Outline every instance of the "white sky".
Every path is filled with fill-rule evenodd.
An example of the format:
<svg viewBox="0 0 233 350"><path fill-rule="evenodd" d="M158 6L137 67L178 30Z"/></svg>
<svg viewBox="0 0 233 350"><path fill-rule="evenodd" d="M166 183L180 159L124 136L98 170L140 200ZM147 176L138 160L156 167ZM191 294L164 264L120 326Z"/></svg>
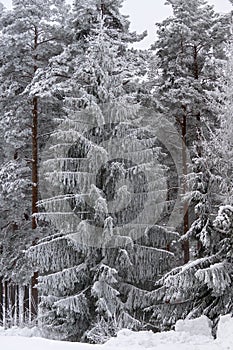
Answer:
<svg viewBox="0 0 233 350"><path fill-rule="evenodd" d="M134 45L134 47L141 48L149 48L151 44L155 41L155 23L161 21L167 17L171 14L171 6L164 5L165 0L125 0L122 12L130 16L129 18L131 23L131 30L136 30L139 34L145 30L149 31L148 32L148 36L141 42ZM208 0L209 3L215 5L215 10L221 13L228 12L233 9L232 6L228 0ZM11 4L11 0L0 0L6 7L10 8ZM72 4L73 0L67 0L67 2Z"/></svg>

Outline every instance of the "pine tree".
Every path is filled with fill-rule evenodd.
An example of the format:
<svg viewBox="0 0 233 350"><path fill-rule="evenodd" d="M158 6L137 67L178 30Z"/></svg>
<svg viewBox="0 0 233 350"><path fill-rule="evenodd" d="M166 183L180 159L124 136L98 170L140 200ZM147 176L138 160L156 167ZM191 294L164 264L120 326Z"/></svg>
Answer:
<svg viewBox="0 0 233 350"><path fill-rule="evenodd" d="M233 306L232 302L233 268L233 242L232 229L233 221L232 192L233 188L232 169L232 73L232 42L228 51L228 60L222 72L221 87L219 91L219 99L214 105L218 104L219 118L219 125L213 130L209 129L208 140L202 140L202 153L196 160L196 167L200 171L196 173L196 180L192 197L196 203L195 210L197 217L186 234L181 239L192 239L197 242L196 255L191 262L172 270L156 283L156 290L147 296L149 300L154 300L155 305L152 320L163 328L169 327L175 323L177 319L186 317L191 318L204 314L213 320L214 334L216 330L216 325L220 315L232 312Z"/></svg>
<svg viewBox="0 0 233 350"><path fill-rule="evenodd" d="M3 13L4 9L4 5L0 2L0 17Z"/></svg>
<svg viewBox="0 0 233 350"><path fill-rule="evenodd" d="M23 251L35 242L37 238L43 235L43 229L36 230L37 224L33 215L37 210L36 203L38 199L38 156L39 150L45 141L41 134L51 131L54 123L54 113L57 112L58 104L54 104L51 100L39 99L37 95L32 92L31 85L38 69L45 67L52 56L61 52L64 40L64 29L65 17L69 14L64 1L51 1L43 0L36 2L29 0L25 1L13 1L13 11L4 11L1 17L0 56L0 72L1 108L0 125L4 147L0 178L1 196L1 201L0 205L2 213L1 218L1 276L15 283L28 284L33 272L27 264ZM33 288L34 299L38 298Z"/></svg>
<svg viewBox="0 0 233 350"><path fill-rule="evenodd" d="M42 79L39 94L58 94L64 100L64 118L50 139L50 146L45 153L42 171L49 183L44 183L44 197L41 204L40 220L48 220L58 228L58 234L41 241L27 253L43 275L39 279L39 287L41 291L40 318L46 336L63 339L102 342L124 327L138 329L143 327L143 315L137 301L141 295L152 288L154 280L174 263L174 254L166 250L178 236L176 233L153 225L157 209L151 201L163 199L162 190L164 185L165 169L156 164L160 151L156 145L156 138L143 123L140 115L136 88L132 89L133 80L140 72L139 61L127 49L127 43L140 39L134 34L129 34L129 22L118 12L122 1L78 1L74 3L73 42L58 56L51 59L49 68L38 73L37 80Z"/></svg>
<svg viewBox="0 0 233 350"><path fill-rule="evenodd" d="M229 25L228 17L221 17L214 13L213 6L207 5L207 2L203 0L196 1L192 0L187 1L181 0L167 1L167 4L171 5L173 10L173 15L159 24L157 33L158 39L154 46L156 52L158 69L157 86L155 90L155 97L158 102L158 108L172 120L179 130L183 140L183 192L185 196L188 191L187 177L188 173L187 162L187 146L191 151L190 147L195 141L195 146L198 154L201 155L201 141L203 134L207 134L206 123L207 120L212 123L216 122L214 115L213 105L209 102L216 97L215 92L218 86L220 68L224 59L224 42L227 38ZM183 233L187 232L189 228L189 216L188 203L184 202L184 212ZM184 260L186 263L189 259L189 249L188 242L184 242Z"/></svg>

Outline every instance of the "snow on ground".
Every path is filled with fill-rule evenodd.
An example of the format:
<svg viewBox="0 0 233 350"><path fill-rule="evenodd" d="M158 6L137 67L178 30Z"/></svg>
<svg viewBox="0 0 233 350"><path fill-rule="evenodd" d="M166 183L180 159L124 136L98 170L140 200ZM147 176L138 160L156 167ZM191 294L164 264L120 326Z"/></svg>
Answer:
<svg viewBox="0 0 233 350"><path fill-rule="evenodd" d="M233 350L233 318L229 315L221 317L217 334L217 339L215 340L211 337L210 321L204 316L194 320L178 321L174 331L164 332L155 334L151 331L139 332L135 332L125 329L120 331L117 337L111 339L106 343L102 345L94 345L79 343L70 343L44 339L39 337L39 331L35 328L31 330L14 328L7 330L0 328L0 348L6 350L94 350L168 350Z"/></svg>
<svg viewBox="0 0 233 350"><path fill-rule="evenodd" d="M10 336L33 337L40 337L41 335L41 333L37 327L30 328L24 327L26 328L13 327L5 330L3 327L0 327L0 337L3 336Z"/></svg>

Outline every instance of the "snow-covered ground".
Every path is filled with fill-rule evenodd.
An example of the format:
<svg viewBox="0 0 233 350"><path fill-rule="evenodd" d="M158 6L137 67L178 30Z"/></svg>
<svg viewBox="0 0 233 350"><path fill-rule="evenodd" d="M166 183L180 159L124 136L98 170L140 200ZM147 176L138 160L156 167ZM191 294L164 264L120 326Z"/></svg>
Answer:
<svg viewBox="0 0 233 350"><path fill-rule="evenodd" d="M160 333L144 332L134 332L125 329L119 332L117 337L111 339L103 345L94 345L79 343L72 343L49 340L39 337L39 332L35 329L30 330L14 328L9 330L0 329L0 348L6 350L93 350L143 350L147 349L160 350L233 350L233 318L229 315L221 317L218 329L216 341L212 338L210 328L210 323L208 319L203 316L199 319L187 321L178 321L174 331Z"/></svg>

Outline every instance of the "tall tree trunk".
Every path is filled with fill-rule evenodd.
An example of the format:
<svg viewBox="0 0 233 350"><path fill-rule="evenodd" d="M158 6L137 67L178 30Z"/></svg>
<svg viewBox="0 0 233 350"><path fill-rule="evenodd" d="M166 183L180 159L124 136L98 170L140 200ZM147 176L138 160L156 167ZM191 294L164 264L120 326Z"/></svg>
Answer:
<svg viewBox="0 0 233 350"><path fill-rule="evenodd" d="M8 298L8 282L6 281L4 281L4 300L3 307L4 305L3 318L3 325L5 329L7 328L8 320L8 305L9 307Z"/></svg>
<svg viewBox="0 0 233 350"><path fill-rule="evenodd" d="M33 104L33 108L32 112L33 116L32 123L32 229L37 229L37 223L35 215L38 213L37 203L38 201L38 97L34 96L32 103ZM34 318L37 314L38 304L38 292L36 286L37 282L38 274L39 273L35 272L31 280L32 284L32 294L30 310L32 311L32 315L30 317ZM38 68L36 62L37 58L38 38L38 30L35 26L34 39L34 49L35 53L34 58L34 72L35 74Z"/></svg>
<svg viewBox="0 0 233 350"><path fill-rule="evenodd" d="M187 129L187 119L186 112L183 116L182 127L182 153L183 173L183 194L185 195L187 191L187 179L186 179L188 171L187 170L187 153L186 149L187 145L186 139ZM183 212L183 216L184 214L183 221L183 234L187 233L187 232L189 228L189 215L188 204L186 200L184 201ZM188 240L184 242L183 243L184 259L184 263L188 262L190 258L189 249L189 242ZM184 109L185 111L185 106Z"/></svg>
<svg viewBox="0 0 233 350"><path fill-rule="evenodd" d="M31 286L29 286L29 288L31 287L30 296L31 296L29 301L30 303L31 316L30 317L31 320L37 316L38 312L38 302L39 300L38 295L38 291L36 285L37 287L38 279L38 272L35 272L31 280Z"/></svg>
<svg viewBox="0 0 233 350"><path fill-rule="evenodd" d="M18 326L19 308L19 299L18 301L19 293L19 287L17 284L15 287L15 307L14 322L14 326Z"/></svg>
<svg viewBox="0 0 233 350"><path fill-rule="evenodd" d="M19 307L18 305L19 311L19 326L22 327L24 323L24 286L21 286L20 284L18 291L18 303Z"/></svg>
<svg viewBox="0 0 233 350"><path fill-rule="evenodd" d="M10 284L9 289L9 303L10 305L9 310L10 314L11 322L10 326L13 326L14 324L14 320L16 309L15 291L15 286L14 284Z"/></svg>
<svg viewBox="0 0 233 350"><path fill-rule="evenodd" d="M194 79L198 80L199 76L199 72L198 57L198 52L197 47L198 46L194 45L193 50L193 71Z"/></svg>
<svg viewBox="0 0 233 350"><path fill-rule="evenodd" d="M196 114L196 119L197 123L196 130L197 151L198 156L201 157L201 118L201 114L199 110ZM197 80L199 79L199 73L198 54L198 50L196 45L194 45L193 50L193 71L194 79Z"/></svg>
<svg viewBox="0 0 233 350"><path fill-rule="evenodd" d="M201 137L202 133L201 124L201 114L199 110L196 115L196 137L197 149L196 149L198 157L201 158L202 154L202 142ZM199 72L198 55L198 51L196 45L194 45L193 63L194 69L194 77L197 81L199 78ZM203 246L200 240L198 240L197 247L198 256L199 258L202 257L202 252Z"/></svg>
<svg viewBox="0 0 233 350"><path fill-rule="evenodd" d="M32 133L32 215L37 213L38 211L37 205L38 199L38 98L34 96L33 101L33 112ZM33 216L32 219L32 229L36 229L37 225L35 216Z"/></svg>
<svg viewBox="0 0 233 350"><path fill-rule="evenodd" d="M2 325L3 321L3 284L2 277L0 277L0 325Z"/></svg>

